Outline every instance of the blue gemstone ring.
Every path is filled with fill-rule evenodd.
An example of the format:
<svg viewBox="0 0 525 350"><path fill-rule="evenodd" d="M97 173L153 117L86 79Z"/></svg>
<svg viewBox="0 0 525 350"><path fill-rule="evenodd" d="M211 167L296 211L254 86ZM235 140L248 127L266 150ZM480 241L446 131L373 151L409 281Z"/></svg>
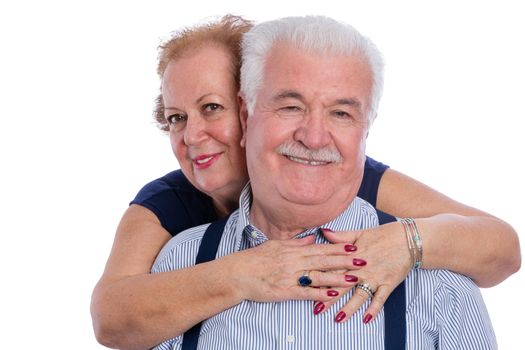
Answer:
<svg viewBox="0 0 525 350"><path fill-rule="evenodd" d="M312 280L309 276L309 271L305 271L303 275L298 278L298 284L303 287L307 287L311 285L312 284Z"/></svg>

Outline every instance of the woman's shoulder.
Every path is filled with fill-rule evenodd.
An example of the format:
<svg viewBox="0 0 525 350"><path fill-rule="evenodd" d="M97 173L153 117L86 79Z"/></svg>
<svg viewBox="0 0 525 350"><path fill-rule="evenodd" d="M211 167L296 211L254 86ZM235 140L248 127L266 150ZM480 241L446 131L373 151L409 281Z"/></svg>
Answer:
<svg viewBox="0 0 525 350"><path fill-rule="evenodd" d="M140 205L150 210L157 216L163 227L173 235L175 235L185 229L216 220L216 215L211 198L198 190L189 182L180 170L176 170L146 184L138 193L130 204L135 204Z"/></svg>
<svg viewBox="0 0 525 350"><path fill-rule="evenodd" d="M365 165L365 173L368 171L383 174L389 167L389 166L372 158L368 156L366 156Z"/></svg>
<svg viewBox="0 0 525 350"><path fill-rule="evenodd" d="M364 172L362 182L358 194L358 196L371 204L375 207L376 205L379 186L381 179L384 173L389 167L383 163L379 162L372 158L367 156L365 161Z"/></svg>
<svg viewBox="0 0 525 350"><path fill-rule="evenodd" d="M165 191L169 191L176 192L180 191L187 192L199 192L187 179L184 175L181 170L176 170L165 174L165 175L147 183L139 192L137 196L144 197L150 197L158 193Z"/></svg>

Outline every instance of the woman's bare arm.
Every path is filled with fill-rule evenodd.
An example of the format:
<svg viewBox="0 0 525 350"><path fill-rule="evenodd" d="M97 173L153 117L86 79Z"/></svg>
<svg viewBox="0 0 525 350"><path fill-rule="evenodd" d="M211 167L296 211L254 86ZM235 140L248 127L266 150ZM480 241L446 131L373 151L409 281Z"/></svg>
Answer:
<svg viewBox="0 0 525 350"><path fill-rule="evenodd" d="M385 173L380 183L377 204L378 209L399 217L421 218L416 221L424 243L424 255L423 268L432 269L446 269L469 276L479 287L492 287L520 269L521 260L518 236L514 229L507 223L487 213L460 203L409 177L389 168Z"/></svg>
<svg viewBox="0 0 525 350"><path fill-rule="evenodd" d="M182 333L197 323L247 299L258 301L276 301L292 299L318 300L329 301L334 297L327 295L327 289L304 288L297 285L297 277L301 275L306 267L320 271L348 269L352 266L352 254L344 249L346 244L322 245L312 245L314 237L285 241L269 241L254 248L235 253L206 263L183 269L156 274L148 274L158 252L171 236L162 227L156 216L150 210L134 204L125 213L117 230L114 245L103 275L93 293L91 308L93 323L97 340L105 346L122 349L146 349ZM346 287L354 284L346 281L344 272L334 273L313 271L312 275L318 286Z"/></svg>
<svg viewBox="0 0 525 350"><path fill-rule="evenodd" d="M425 185L394 170L388 169L381 179L378 193L377 208L394 216L415 218L423 243L423 269L445 269L469 276L479 287L489 287L498 284L520 268L521 260L518 236L513 228L502 220L488 214L455 201ZM355 274L361 279L377 289L365 314L364 322L369 322L375 318L391 293L406 277L412 268L411 260L402 223L396 222L383 225L367 230L343 232L325 232L325 236L333 243L348 242L355 243L368 265ZM368 299L368 295L357 290L343 308L338 310L346 316L341 320L346 322ZM324 303L326 311L336 300ZM339 290L341 296L346 294L349 288Z"/></svg>
<svg viewBox="0 0 525 350"><path fill-rule="evenodd" d="M145 349L157 344L162 340L172 337L177 332L181 333L210 314L215 314L239 302L236 293L228 289L229 285L221 282L222 274L228 267L221 267L222 260L215 262L214 266L204 264L181 270L154 275L148 274L157 254L171 236L160 224L156 216L146 208L137 205L133 205L128 208L118 227L114 244L103 275L95 288L92 298L91 311L96 337L101 344L109 347L125 349ZM219 286L222 288L209 288L209 286ZM192 307L183 307L184 303Z"/></svg>

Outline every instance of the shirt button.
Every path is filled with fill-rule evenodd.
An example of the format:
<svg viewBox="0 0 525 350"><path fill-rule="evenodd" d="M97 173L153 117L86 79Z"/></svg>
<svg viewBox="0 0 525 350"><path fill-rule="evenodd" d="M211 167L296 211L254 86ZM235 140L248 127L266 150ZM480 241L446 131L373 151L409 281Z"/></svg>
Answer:
<svg viewBox="0 0 525 350"><path fill-rule="evenodd" d="M294 335L288 335L286 336L286 340L289 344L290 343L294 342L295 338Z"/></svg>
<svg viewBox="0 0 525 350"><path fill-rule="evenodd" d="M254 231L251 232L251 237L255 239L257 238L257 233Z"/></svg>

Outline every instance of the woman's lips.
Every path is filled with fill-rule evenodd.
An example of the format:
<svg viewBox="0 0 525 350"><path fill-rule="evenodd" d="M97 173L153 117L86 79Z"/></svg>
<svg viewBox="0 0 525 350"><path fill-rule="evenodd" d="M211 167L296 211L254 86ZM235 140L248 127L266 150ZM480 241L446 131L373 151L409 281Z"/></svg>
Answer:
<svg viewBox="0 0 525 350"><path fill-rule="evenodd" d="M208 168L214 163L218 160L222 153L214 153L216 154L211 154L201 155L197 157L193 158L193 163L195 168L200 170Z"/></svg>

